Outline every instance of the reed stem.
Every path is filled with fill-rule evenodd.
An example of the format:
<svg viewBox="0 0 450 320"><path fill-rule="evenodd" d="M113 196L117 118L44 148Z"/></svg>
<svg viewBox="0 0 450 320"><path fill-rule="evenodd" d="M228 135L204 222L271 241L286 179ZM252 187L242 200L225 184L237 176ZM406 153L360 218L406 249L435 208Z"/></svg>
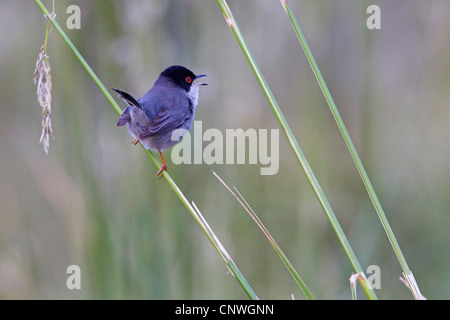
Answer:
<svg viewBox="0 0 450 320"><path fill-rule="evenodd" d="M223 246L215 235L212 230L201 215L199 210L190 203L174 181L168 172L164 171L163 175L184 206L186 207L194 219L211 242L220 255L224 260L227 266L250 299L258 299L255 293L235 264ZM122 114L122 110L106 88L71 41L67 36L59 25L40 0L35 0L36 4L40 7L46 17L52 24L60 36L61 36L102 92L118 114ZM146 150L142 145L142 147L149 157L155 164L158 168L162 165L160 163L150 150Z"/></svg>
<svg viewBox="0 0 450 320"><path fill-rule="evenodd" d="M285 118L259 67L226 1L224 0L215 0L220 8L229 27L236 39L270 105L274 114L278 121L292 149L304 171L323 209L355 272L358 274L363 272L360 264L341 227L324 193L311 168L290 127ZM360 283L366 295L370 299L377 299L376 295L367 280L361 280Z"/></svg>
<svg viewBox="0 0 450 320"><path fill-rule="evenodd" d="M414 278L394 234L371 182L348 132L330 92L321 73L299 25L287 0L281 0L281 3L289 18L310 65L327 102L350 153L374 207L381 223L404 273L409 277ZM418 297L422 296L416 282L412 281L410 288L414 297Z"/></svg>

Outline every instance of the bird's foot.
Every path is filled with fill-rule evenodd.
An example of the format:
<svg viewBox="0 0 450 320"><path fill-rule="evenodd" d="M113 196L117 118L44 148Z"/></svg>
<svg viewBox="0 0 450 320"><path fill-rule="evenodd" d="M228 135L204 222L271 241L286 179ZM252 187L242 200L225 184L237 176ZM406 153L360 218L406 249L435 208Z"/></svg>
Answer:
<svg viewBox="0 0 450 320"><path fill-rule="evenodd" d="M134 139L136 140L130 142L134 145L137 145L139 143L139 139Z"/></svg>
<svg viewBox="0 0 450 320"><path fill-rule="evenodd" d="M157 173L158 179L161 179L163 175L163 172L166 171L167 171L167 164L164 163L161 167L159 171Z"/></svg>

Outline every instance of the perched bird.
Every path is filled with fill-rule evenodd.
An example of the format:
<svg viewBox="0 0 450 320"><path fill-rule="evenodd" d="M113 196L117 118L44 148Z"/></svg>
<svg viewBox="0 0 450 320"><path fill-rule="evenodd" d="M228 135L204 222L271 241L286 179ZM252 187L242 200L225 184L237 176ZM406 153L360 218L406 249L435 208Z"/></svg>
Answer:
<svg viewBox="0 0 450 320"><path fill-rule="evenodd" d="M162 152L176 144L182 139L173 142L171 138L173 132L178 129L183 129L190 130L193 123L195 113L195 109L198 103L199 91L199 86L208 85L205 83L199 83L194 81L206 75L196 75L188 69L182 66L175 65L167 68L163 71L155 82L152 88L137 100L129 94L118 89L114 89L125 102L128 106L123 111L118 121L117 126L128 125L128 131L135 140L131 143L137 144L139 141L147 150L158 151L162 161L162 165L157 174L160 179L165 171L167 171L167 165L163 157Z"/></svg>

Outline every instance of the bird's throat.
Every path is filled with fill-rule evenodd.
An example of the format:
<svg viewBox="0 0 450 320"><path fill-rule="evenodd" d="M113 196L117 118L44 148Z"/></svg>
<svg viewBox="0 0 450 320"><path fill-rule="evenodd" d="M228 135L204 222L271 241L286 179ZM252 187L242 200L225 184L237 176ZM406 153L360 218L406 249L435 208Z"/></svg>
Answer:
<svg viewBox="0 0 450 320"><path fill-rule="evenodd" d="M195 84L191 85L190 90L186 93L194 108L196 107L198 103L199 91L199 85Z"/></svg>

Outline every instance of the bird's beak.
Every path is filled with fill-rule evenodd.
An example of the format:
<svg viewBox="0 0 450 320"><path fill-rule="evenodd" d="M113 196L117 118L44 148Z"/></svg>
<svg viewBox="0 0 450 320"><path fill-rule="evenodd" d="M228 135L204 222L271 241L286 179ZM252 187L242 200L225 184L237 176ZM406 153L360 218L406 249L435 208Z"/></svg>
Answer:
<svg viewBox="0 0 450 320"><path fill-rule="evenodd" d="M203 74L201 75L196 75L195 81L196 80L202 77L203 77L207 76ZM209 85L206 83L197 83L197 85L203 85L201 86L205 85Z"/></svg>

